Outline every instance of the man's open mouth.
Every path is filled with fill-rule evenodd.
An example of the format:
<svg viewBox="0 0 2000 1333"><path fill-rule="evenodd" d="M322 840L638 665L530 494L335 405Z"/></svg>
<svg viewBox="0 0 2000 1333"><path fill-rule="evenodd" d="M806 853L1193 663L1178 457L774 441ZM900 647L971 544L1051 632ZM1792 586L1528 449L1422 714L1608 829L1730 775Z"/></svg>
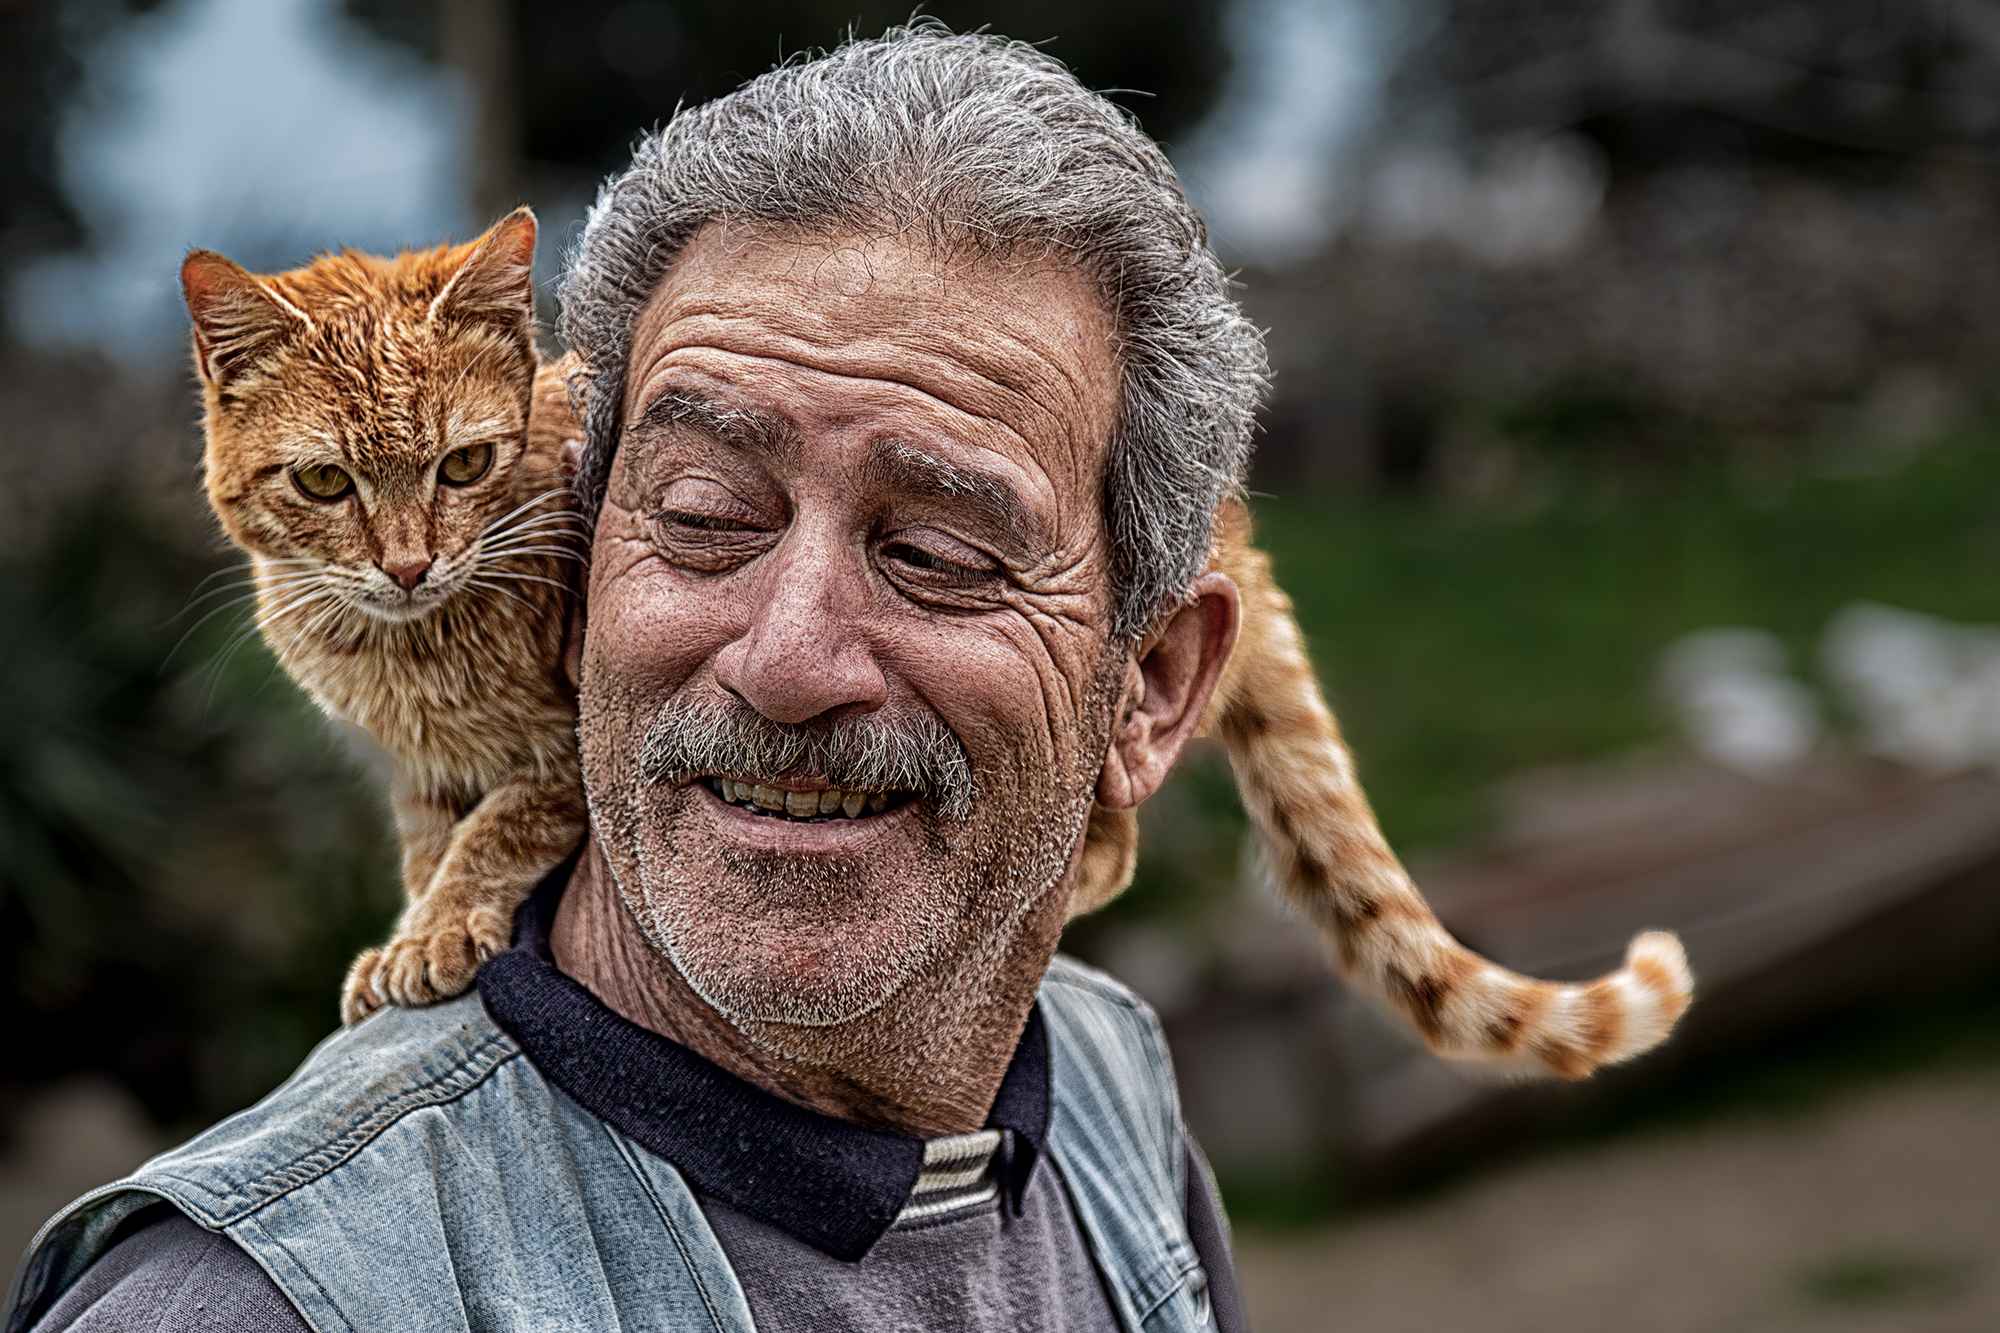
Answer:
<svg viewBox="0 0 2000 1333"><path fill-rule="evenodd" d="M865 792L836 789L800 792L726 778L704 777L697 780L725 802L765 816L799 822L823 822L835 819L856 819L881 813L914 800L915 792Z"/></svg>

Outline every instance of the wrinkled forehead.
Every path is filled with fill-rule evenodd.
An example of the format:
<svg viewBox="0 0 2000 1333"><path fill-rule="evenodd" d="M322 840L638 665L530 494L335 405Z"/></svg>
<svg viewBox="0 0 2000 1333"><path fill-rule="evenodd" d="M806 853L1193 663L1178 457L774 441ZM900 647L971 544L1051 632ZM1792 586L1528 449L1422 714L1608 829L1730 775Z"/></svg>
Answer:
<svg viewBox="0 0 2000 1333"><path fill-rule="evenodd" d="M1098 492L1119 409L1119 370L1114 326L1095 283L1075 266L1051 258L938 247L893 236L804 236L713 224L682 252L636 320L624 383L623 418L629 428L657 397L704 377L750 376L758 366L806 372L803 381L860 405L877 389L930 402L943 417L960 416L981 438L1063 483Z"/></svg>

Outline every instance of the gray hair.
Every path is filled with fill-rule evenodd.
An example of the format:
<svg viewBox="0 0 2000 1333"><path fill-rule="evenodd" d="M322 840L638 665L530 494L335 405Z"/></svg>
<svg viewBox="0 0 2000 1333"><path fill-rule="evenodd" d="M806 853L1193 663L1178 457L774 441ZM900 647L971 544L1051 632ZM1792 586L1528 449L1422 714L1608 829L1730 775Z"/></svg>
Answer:
<svg viewBox="0 0 2000 1333"><path fill-rule="evenodd" d="M600 192L561 289L561 332L589 367L585 452L575 489L584 513L600 509L621 426L626 368L635 318L685 246L711 221L741 221L822 236L878 231L919 234L940 250L971 248L998 255L1042 250L1075 265L1100 290L1118 336L1122 401L1107 461L1104 504L1115 584L1114 635L1134 639L1186 593L1207 562L1214 510L1245 473L1255 412L1267 378L1262 338L1229 296L1227 280L1165 154L1121 109L1083 87L1061 64L1024 44L924 23L776 69L715 102L685 110L639 144L631 167Z"/></svg>

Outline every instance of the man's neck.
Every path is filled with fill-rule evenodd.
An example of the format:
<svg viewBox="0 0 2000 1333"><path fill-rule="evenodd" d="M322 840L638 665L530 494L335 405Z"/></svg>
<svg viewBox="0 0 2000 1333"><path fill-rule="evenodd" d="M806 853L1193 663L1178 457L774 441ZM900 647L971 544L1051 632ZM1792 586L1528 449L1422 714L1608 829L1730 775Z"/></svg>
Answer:
<svg viewBox="0 0 2000 1333"><path fill-rule="evenodd" d="M558 908L550 941L555 964L615 1012L700 1054L729 1072L800 1106L839 1118L925 1137L969 1132L983 1126L1060 933L1066 887L1052 894L992 957L956 959L938 975L918 977L879 1009L854 1022L820 1028L752 1021L732 1022L702 999L643 933L623 903L595 841L586 845Z"/></svg>

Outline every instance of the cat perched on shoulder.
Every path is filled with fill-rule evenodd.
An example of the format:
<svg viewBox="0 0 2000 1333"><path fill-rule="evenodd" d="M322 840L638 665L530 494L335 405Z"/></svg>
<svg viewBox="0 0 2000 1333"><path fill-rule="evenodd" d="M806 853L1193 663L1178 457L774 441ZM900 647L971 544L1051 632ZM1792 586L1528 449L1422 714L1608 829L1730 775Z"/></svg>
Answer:
<svg viewBox="0 0 2000 1333"><path fill-rule="evenodd" d="M261 278L210 252L194 251L182 269L207 404L209 497L230 536L251 554L261 628L283 665L327 712L364 726L398 762L396 807L409 905L387 947L366 952L348 975L342 1014L351 1023L382 1003L423 1004L462 992L482 957L506 947L517 904L577 844L585 827L571 687L560 662L581 524L566 508L560 458L578 430L567 395L568 363L536 366L530 274L536 224L522 208L474 243L381 259L348 252ZM1622 968L1588 983L1550 983L1522 976L1468 952L1439 923L1381 835L1336 722L1323 700L1288 601L1251 541L1248 511L1232 498L1217 516L1209 569L1226 573L1241 593L1241 634L1201 725L1224 745L1280 888L1327 937L1346 979L1407 1020L1433 1051L1452 1059L1575 1078L1661 1042L1691 998L1692 982L1678 940L1657 931L1635 937ZM1139 834L1133 812L1096 809L1090 821L1070 901L1072 916L1102 907L1131 881Z"/></svg>
<svg viewBox="0 0 2000 1333"><path fill-rule="evenodd" d="M344 251L290 272L259 276L208 250L188 254L181 272L205 403L207 495L228 536L249 554L260 629L282 665L325 712L364 727L395 761L394 806L408 904L389 943L358 958L345 983L341 1014L351 1024L383 1003L422 1004L463 992L482 959L509 946L514 907L579 841L585 828L572 689L560 662L577 544L560 463L567 409L534 413L557 430L529 429L536 398L564 394L559 371L537 378L531 277L536 221L521 208L473 243L382 258Z"/></svg>

